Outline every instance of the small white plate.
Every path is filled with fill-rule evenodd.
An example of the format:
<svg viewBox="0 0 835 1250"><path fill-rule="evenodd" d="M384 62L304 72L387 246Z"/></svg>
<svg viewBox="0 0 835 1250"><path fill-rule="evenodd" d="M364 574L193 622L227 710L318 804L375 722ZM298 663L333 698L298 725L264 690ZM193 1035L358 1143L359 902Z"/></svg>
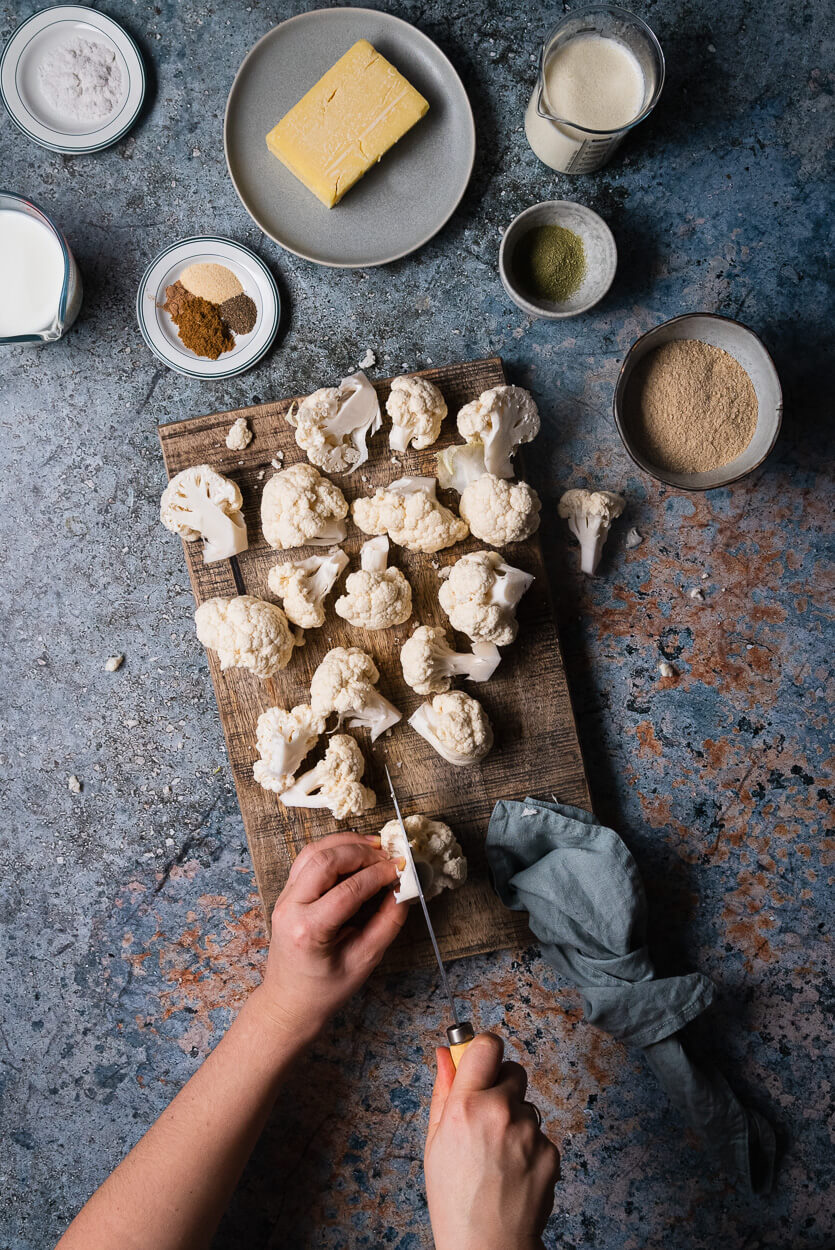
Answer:
<svg viewBox="0 0 835 1250"><path fill-rule="evenodd" d="M151 263L140 282L136 302L137 317L144 340L153 353L169 367L184 375L201 378L227 378L245 371L263 357L275 338L280 316L280 298L274 278L260 259L248 249L233 241L213 236L201 236L178 241L161 252ZM246 294L254 301L257 311L256 327L247 335L235 334L235 347L215 360L200 357L182 343L172 318L162 307L166 287L175 283L185 268L196 263L216 263L226 266L237 276Z"/></svg>
<svg viewBox="0 0 835 1250"><path fill-rule="evenodd" d="M137 46L123 28L104 14L83 5L59 5L35 13L20 24L7 43L0 59L0 94L14 122L25 135L50 150L66 154L82 154L100 151L122 138L135 122L145 95L145 71ZM40 84L39 67L46 55L62 44L77 38L102 43L115 52L121 74L122 92L119 102L105 118L81 121L62 114L49 101Z"/></svg>

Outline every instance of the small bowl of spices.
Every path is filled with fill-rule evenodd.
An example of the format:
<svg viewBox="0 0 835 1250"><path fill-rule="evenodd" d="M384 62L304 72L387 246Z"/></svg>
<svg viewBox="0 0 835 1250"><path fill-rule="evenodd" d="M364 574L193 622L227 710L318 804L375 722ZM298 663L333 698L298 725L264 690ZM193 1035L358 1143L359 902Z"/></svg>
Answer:
<svg viewBox="0 0 835 1250"><path fill-rule="evenodd" d="M248 368L264 356L275 336L281 309L275 280L261 260L248 249L232 241L206 236L179 241L162 251L145 271L137 296L137 316L144 339L153 352L170 367L189 376L213 378L229 377Z"/></svg>
<svg viewBox="0 0 835 1250"><path fill-rule="evenodd" d="M569 201L548 201L530 207L514 219L503 236L499 256L499 271L504 288L516 305L531 316L554 320L576 316L597 304L609 290L617 268L617 249L611 230L599 215L582 205Z"/></svg>
<svg viewBox="0 0 835 1250"><path fill-rule="evenodd" d="M614 395L614 418L626 450L641 469L663 482L683 490L706 490L727 485L749 474L767 458L777 440L782 418L782 393L776 369L761 340L745 325L717 314L699 313L679 316L647 332L632 345L623 362Z"/></svg>

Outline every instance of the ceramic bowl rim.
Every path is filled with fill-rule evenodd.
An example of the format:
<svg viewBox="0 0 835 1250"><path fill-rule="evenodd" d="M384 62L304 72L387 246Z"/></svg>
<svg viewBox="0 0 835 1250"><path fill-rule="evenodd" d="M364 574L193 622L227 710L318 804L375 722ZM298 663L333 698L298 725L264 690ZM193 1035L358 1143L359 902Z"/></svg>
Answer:
<svg viewBox="0 0 835 1250"><path fill-rule="evenodd" d="M712 312L689 312L667 319L638 336L628 349L620 368L613 395L612 408L614 420L623 445L630 458L641 471L676 490L700 493L726 487L747 477L762 465L774 449L782 427L783 405L783 394L778 372L771 356L761 339L751 328L734 318ZM650 336L669 326L688 321L696 317L730 323L743 331L753 340L773 374L778 396L775 412L775 427L768 446L764 453L754 464L742 471L708 486L702 485L685 486L672 480L655 467L644 461L633 447L623 414L623 404L627 384L637 362L635 354L640 345Z"/></svg>
<svg viewBox="0 0 835 1250"><path fill-rule="evenodd" d="M531 205L515 216L504 231L499 250L499 272L503 287L510 298L521 310L534 317L547 320L562 320L581 315L587 312L601 302L609 292L617 272L618 256L616 240L607 222L596 211L577 201L562 199L541 201ZM565 207L580 210L591 217L608 237L613 251L613 263L604 288L591 301L576 309L560 311L558 304L548 308L544 303L536 303L527 298L511 278L505 259L509 240L526 218L541 209L561 209ZM558 214L554 214L554 220L558 220Z"/></svg>

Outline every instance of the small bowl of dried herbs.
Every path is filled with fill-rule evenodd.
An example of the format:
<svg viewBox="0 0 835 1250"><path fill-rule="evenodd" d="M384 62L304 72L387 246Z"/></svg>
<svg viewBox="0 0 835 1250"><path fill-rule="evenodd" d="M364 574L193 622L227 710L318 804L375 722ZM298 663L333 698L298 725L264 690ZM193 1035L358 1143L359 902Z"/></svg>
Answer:
<svg viewBox="0 0 835 1250"><path fill-rule="evenodd" d="M583 205L570 201L546 201L528 208L513 220L503 236L499 256L499 272L505 290L517 306L532 317L556 320L576 316L597 304L610 289L617 267L617 249L611 230L600 216Z"/></svg>

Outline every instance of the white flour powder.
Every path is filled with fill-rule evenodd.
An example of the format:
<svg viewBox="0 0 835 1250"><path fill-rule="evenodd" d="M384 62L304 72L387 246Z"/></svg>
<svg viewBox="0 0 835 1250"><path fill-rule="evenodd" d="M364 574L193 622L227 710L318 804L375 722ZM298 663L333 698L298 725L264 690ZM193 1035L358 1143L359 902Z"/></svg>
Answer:
<svg viewBox="0 0 835 1250"><path fill-rule="evenodd" d="M64 116L76 121L95 121L107 117L122 98L122 75L113 50L106 45L81 38L75 38L70 42L57 46L47 53L38 68L41 89L50 105Z"/></svg>

